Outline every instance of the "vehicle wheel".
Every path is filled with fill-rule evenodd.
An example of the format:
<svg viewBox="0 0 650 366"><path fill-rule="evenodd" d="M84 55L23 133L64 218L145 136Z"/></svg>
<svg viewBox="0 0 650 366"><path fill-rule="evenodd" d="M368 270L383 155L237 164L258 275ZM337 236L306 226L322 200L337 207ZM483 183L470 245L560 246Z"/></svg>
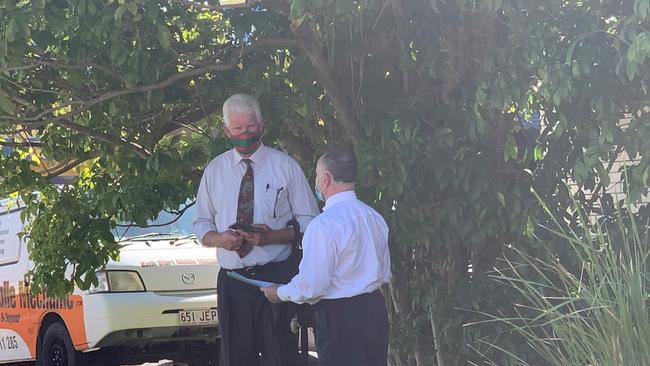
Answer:
<svg viewBox="0 0 650 366"><path fill-rule="evenodd" d="M188 363L189 366L217 366L221 365L220 359L219 355L215 355L213 356L208 356L198 357L192 360L189 360Z"/></svg>
<svg viewBox="0 0 650 366"><path fill-rule="evenodd" d="M218 366L219 364L218 360L212 360L203 359L199 360L192 361L187 365L192 366Z"/></svg>
<svg viewBox="0 0 650 366"><path fill-rule="evenodd" d="M217 366L222 365L220 347L220 343L218 340L217 342L194 344L185 349L181 355L182 360L178 360L185 363L189 366Z"/></svg>
<svg viewBox="0 0 650 366"><path fill-rule="evenodd" d="M64 324L60 322L55 322L50 325L45 332L41 348L41 354L37 355L37 364L44 366L75 366L79 365L79 353L75 350L67 330Z"/></svg>

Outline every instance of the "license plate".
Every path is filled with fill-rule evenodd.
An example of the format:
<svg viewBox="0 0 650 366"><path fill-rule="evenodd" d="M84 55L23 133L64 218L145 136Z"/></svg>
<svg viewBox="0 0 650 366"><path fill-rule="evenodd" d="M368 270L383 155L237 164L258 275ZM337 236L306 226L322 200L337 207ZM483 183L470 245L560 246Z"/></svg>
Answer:
<svg viewBox="0 0 650 366"><path fill-rule="evenodd" d="M217 309L203 309L201 310L181 310L179 313L179 321L181 326L209 325L217 325Z"/></svg>

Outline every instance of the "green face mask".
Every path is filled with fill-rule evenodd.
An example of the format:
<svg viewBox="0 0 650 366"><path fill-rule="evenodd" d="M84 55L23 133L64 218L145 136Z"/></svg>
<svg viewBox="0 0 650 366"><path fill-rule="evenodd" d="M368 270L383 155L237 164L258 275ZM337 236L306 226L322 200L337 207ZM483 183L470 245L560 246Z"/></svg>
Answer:
<svg viewBox="0 0 650 366"><path fill-rule="evenodd" d="M258 132L245 132L238 135L233 135L230 139L232 144L235 148L240 154L249 154L257 150L260 144L259 145L261 134Z"/></svg>

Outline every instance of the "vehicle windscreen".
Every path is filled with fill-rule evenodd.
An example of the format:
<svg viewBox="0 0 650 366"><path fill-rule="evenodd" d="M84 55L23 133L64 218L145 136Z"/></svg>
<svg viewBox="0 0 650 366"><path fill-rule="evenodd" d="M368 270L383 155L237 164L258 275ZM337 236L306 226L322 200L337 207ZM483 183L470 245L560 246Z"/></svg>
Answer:
<svg viewBox="0 0 650 366"><path fill-rule="evenodd" d="M131 223L120 223L118 227L113 231L118 240L139 238L150 239L157 237L174 238L194 235L193 222L195 215L195 206L190 206L179 216L178 214L165 211L161 211L158 215L156 219L148 221L146 227L141 227ZM178 210L180 211L185 207L182 207Z"/></svg>

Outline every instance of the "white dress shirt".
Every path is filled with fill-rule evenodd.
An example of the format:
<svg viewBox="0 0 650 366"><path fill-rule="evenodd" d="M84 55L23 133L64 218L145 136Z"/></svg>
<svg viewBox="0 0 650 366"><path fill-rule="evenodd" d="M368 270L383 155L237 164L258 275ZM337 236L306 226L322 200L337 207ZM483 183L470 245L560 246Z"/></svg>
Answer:
<svg viewBox="0 0 650 366"><path fill-rule="evenodd" d="M292 218L297 219L302 232L319 211L314 196L302 170L296 161L283 152L261 145L251 157L254 179L254 213L253 224L267 224L273 230L283 229ZM196 199L197 212L194 222L194 228L197 238L201 242L206 233L211 231L222 232L228 230L229 226L236 222L240 184L246 169L246 165L236 150L232 149L213 159L204 171ZM263 246L254 246L251 252L241 259L235 251L217 248L217 257L220 266L226 269L236 269L285 260L291 253L291 245L283 244L271 244Z"/></svg>
<svg viewBox="0 0 650 366"><path fill-rule="evenodd" d="M388 243L388 228L382 216L369 206L359 200L353 191L346 191L334 195L328 198L322 214L316 217L308 227L303 238L303 256L298 273L288 284L278 288L277 293L280 299L297 303L315 303L322 299L331 299L346 298L372 292L391 280L392 274L390 268L391 264Z"/></svg>

